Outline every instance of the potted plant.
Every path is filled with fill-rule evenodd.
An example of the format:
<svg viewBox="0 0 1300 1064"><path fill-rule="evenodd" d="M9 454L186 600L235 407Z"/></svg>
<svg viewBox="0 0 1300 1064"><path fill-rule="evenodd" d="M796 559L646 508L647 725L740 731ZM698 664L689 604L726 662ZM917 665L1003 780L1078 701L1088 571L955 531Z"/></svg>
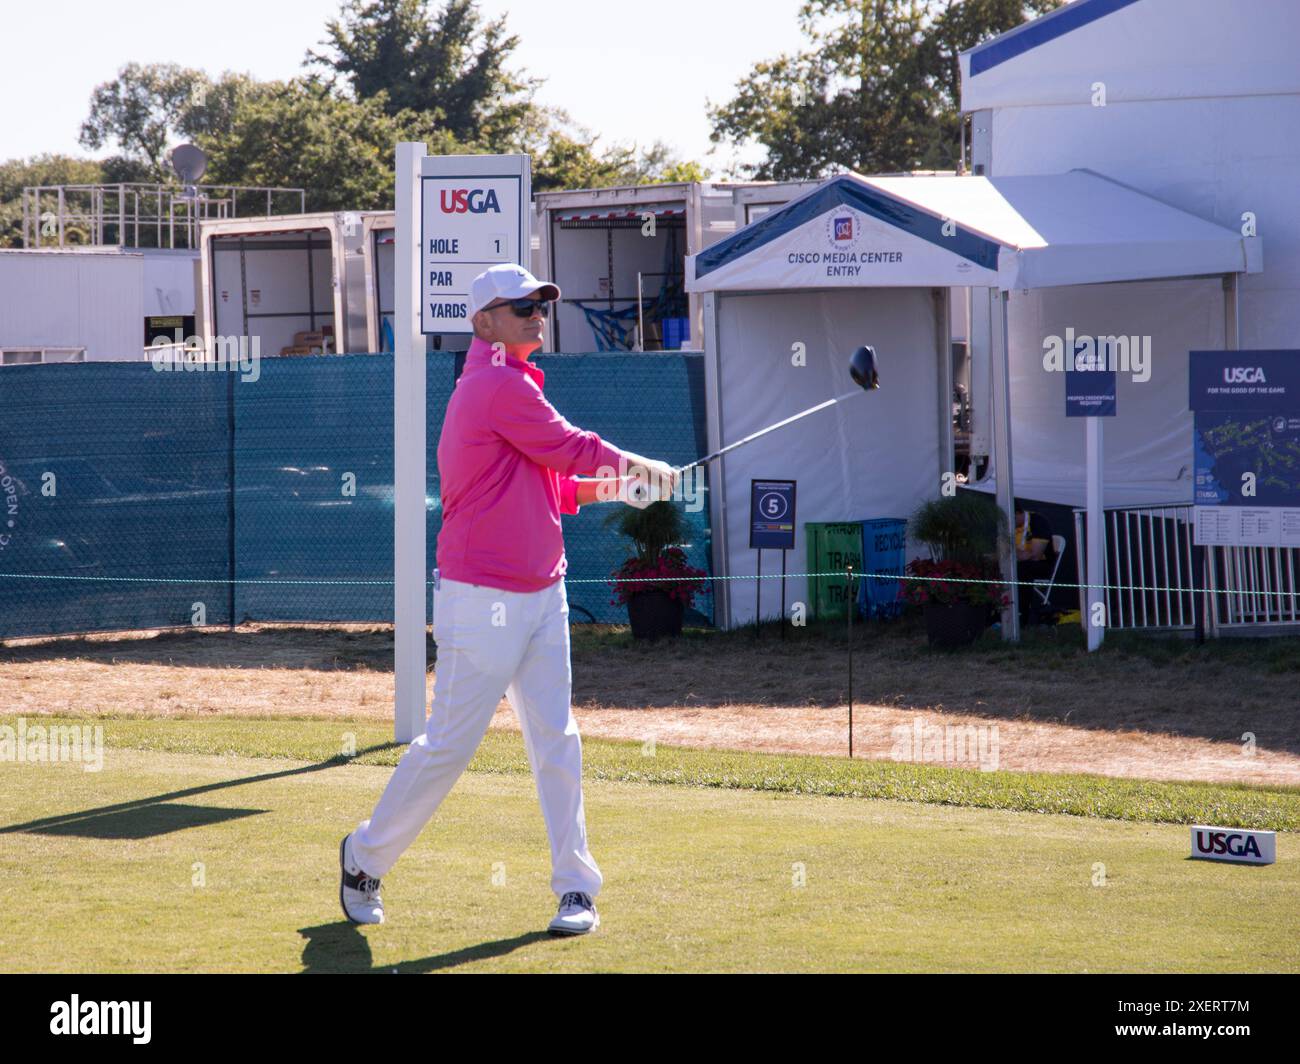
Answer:
<svg viewBox="0 0 1300 1064"><path fill-rule="evenodd" d="M680 513L670 502L661 501L640 509L625 507L611 513L604 524L617 526L618 531L632 541L636 551L612 574L614 595L611 604L627 604L633 638L648 639L680 635L685 608L692 604L695 594L703 590L705 571L688 565L681 545L687 530Z"/></svg>
<svg viewBox="0 0 1300 1064"><path fill-rule="evenodd" d="M991 501L980 495L966 494L929 500L916 509L908 525L911 538L926 545L932 557L915 559L907 565L903 594L904 599L923 608L930 645L952 648L974 642L988 625L993 612L1004 607L1009 598L1000 578L996 559L1000 540L1007 535L1006 517Z"/></svg>

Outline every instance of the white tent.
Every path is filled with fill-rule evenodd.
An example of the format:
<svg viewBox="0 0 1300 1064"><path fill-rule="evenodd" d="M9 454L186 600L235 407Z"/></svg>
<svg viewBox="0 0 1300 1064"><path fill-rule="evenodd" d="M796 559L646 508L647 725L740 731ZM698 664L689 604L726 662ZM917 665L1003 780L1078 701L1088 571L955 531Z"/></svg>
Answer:
<svg viewBox="0 0 1300 1064"><path fill-rule="evenodd" d="M962 110L972 115L972 166L987 176L1053 174L1083 166L1101 172L1150 197L1238 233L1256 231L1269 242L1268 270L1255 269L1223 298L1214 296L1216 280L1178 281L1014 293L1010 303L1011 388L1016 412L1015 483L1022 496L1074 505L1081 504L1083 426L1060 424L1058 391L1026 353L1062 322L1084 332L1150 335L1156 372L1146 384L1119 380L1120 417L1106 426L1106 503L1118 507L1191 501L1191 416L1187 408L1187 352L1192 349L1296 347L1300 329L1300 222L1294 174L1300 167L1300 101L1300 5L1293 0L1225 4L1218 0L1080 0L984 43L962 55ZM976 300L972 310L973 452L988 455L992 447L988 305Z"/></svg>
<svg viewBox="0 0 1300 1064"><path fill-rule="evenodd" d="M714 564L717 575L750 575L755 568L746 533L750 477L799 479L798 531L805 522L907 516L917 503L938 493L942 475L952 469L947 287L968 286L999 292L1003 314L995 315L994 416L1003 510L1012 510L1008 360L1002 327L1010 290L1251 272L1261 269L1260 242L1182 212L1095 173L1079 170L1063 174L1002 178L959 176L868 177L840 174L687 261L687 291L705 293L705 344L711 450L845 389L847 354L861 342L874 345L881 363L882 391L838 405L795 430L778 432L721 459L712 471ZM716 619L727 627L748 619L752 597L735 594L724 579ZM1008 639L1018 635L1014 608L1003 623ZM790 591L795 602L808 592L800 580Z"/></svg>

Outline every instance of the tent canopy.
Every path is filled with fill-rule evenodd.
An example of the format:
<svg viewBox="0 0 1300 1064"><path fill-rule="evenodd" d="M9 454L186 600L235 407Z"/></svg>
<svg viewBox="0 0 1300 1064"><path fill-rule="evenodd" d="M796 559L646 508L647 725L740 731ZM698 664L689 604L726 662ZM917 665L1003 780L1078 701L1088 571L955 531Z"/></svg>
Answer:
<svg viewBox="0 0 1300 1064"><path fill-rule="evenodd" d="M867 177L853 173L840 174L686 261L687 291L748 291L850 287L979 286L1006 290L1261 271L1261 242L1172 207L1087 169L1059 174L1005 177L938 175Z"/></svg>

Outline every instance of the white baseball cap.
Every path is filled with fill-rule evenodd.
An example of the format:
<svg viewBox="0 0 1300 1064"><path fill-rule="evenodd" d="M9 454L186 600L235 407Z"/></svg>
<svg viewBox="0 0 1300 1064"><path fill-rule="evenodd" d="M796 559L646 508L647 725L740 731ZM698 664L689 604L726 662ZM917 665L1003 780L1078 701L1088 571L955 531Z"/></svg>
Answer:
<svg viewBox="0 0 1300 1064"><path fill-rule="evenodd" d="M473 317L477 312L498 299L517 299L535 295L542 300L553 301L560 299L561 291L556 285L539 281L528 271L516 264L498 264L477 275L471 283L468 304L469 318Z"/></svg>

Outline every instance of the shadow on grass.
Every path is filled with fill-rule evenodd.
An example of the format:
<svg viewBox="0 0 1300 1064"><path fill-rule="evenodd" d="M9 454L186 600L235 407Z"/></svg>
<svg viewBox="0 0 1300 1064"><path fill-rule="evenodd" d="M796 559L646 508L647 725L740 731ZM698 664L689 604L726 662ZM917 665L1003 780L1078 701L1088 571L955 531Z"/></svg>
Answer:
<svg viewBox="0 0 1300 1064"><path fill-rule="evenodd" d="M0 834L22 833L67 835L100 838L145 838L191 827L205 826L260 813L266 810L221 808L169 803L235 787L312 773L352 763L356 758L338 756L319 763L183 789L136 800L49 817L18 824L0 825ZM387 749L397 744L385 743L358 750L356 757Z"/></svg>
<svg viewBox="0 0 1300 1064"><path fill-rule="evenodd" d="M190 828L214 825L263 813L268 810L213 807L165 802L131 810L95 814L30 830L26 833L104 839L140 839L159 836Z"/></svg>
<svg viewBox="0 0 1300 1064"><path fill-rule="evenodd" d="M458 967L464 964L505 955L539 941L553 939L547 932L531 932L506 939L492 941L442 954L380 967L375 967L369 943L358 927L343 921L300 929L299 933L308 940L302 954L303 974L354 973L421 974Z"/></svg>

